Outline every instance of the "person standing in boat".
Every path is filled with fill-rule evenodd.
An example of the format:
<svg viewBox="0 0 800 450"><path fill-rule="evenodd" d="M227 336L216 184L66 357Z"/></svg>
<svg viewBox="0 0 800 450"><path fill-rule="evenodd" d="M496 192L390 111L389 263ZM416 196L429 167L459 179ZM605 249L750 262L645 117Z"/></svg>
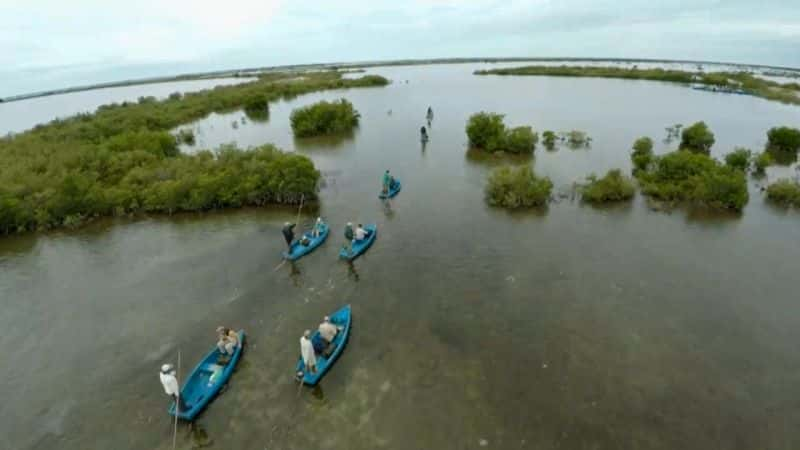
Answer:
<svg viewBox="0 0 800 450"><path fill-rule="evenodd" d="M165 364L161 366L160 380L166 394L170 396L176 403L180 411L185 411L189 409L185 403L181 395L175 369L172 364Z"/></svg>
<svg viewBox="0 0 800 450"><path fill-rule="evenodd" d="M391 175L389 170L387 169L382 179L383 191L384 194L388 194L390 189L394 184L394 179Z"/></svg>
<svg viewBox="0 0 800 450"><path fill-rule="evenodd" d="M312 235L314 238L319 237L322 232L323 228L325 224L321 217L318 217L316 221L315 225L312 231Z"/></svg>
<svg viewBox="0 0 800 450"><path fill-rule="evenodd" d="M426 142L428 141L428 137L427 130L425 126L422 126L420 130L420 138L422 142Z"/></svg>
<svg viewBox="0 0 800 450"><path fill-rule="evenodd" d="M281 230L289 250L291 250L292 243L294 239L294 230L295 224L289 222L285 222L284 226Z"/></svg>
<svg viewBox="0 0 800 450"><path fill-rule="evenodd" d="M315 351L312 343L310 337L310 330L305 330L303 335L300 339L301 355L305 368L309 373L314 374L316 373L316 360Z"/></svg>
<svg viewBox="0 0 800 450"><path fill-rule="evenodd" d="M348 248L350 247L352 242L354 239L354 231L352 222L348 222L346 225L344 233L344 237L346 238L346 244Z"/></svg>
<svg viewBox="0 0 800 450"><path fill-rule="evenodd" d="M222 355L233 355L239 343L238 333L228 327L218 326L217 331L219 338L217 344L217 348Z"/></svg>

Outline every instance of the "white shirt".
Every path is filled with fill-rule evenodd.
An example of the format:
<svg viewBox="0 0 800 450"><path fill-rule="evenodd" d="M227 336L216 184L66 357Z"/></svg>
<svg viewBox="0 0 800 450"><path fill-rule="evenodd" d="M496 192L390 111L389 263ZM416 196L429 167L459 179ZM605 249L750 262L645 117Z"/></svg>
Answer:
<svg viewBox="0 0 800 450"><path fill-rule="evenodd" d="M363 240L366 238L366 234L367 234L366 230L360 227L358 227L355 232L355 236L356 240Z"/></svg>
<svg viewBox="0 0 800 450"><path fill-rule="evenodd" d="M333 340L336 335L338 330L337 330L336 326L329 322L324 322L319 325L319 332L321 336L325 341L330 342Z"/></svg>
<svg viewBox="0 0 800 450"><path fill-rule="evenodd" d="M179 389L178 382L176 378L172 373L166 374L160 372L160 379L166 394L171 395L179 395Z"/></svg>
<svg viewBox="0 0 800 450"><path fill-rule="evenodd" d="M315 354L311 340L304 336L300 338L301 351L301 355L304 363L307 369L312 366L316 366L316 359Z"/></svg>

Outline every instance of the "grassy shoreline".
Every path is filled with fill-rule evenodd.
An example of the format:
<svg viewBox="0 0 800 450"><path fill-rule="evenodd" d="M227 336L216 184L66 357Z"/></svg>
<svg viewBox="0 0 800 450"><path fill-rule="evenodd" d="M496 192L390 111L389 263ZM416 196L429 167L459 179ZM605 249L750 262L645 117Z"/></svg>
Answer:
<svg viewBox="0 0 800 450"><path fill-rule="evenodd" d="M657 68L653 69L623 68L602 66L539 66L526 66L474 71L475 75L528 76L545 76L603 78L656 81L675 83L698 89L708 88L721 92L735 93L755 96L769 100L789 104L800 105L800 83L788 83L784 84L764 79L746 72L695 72Z"/></svg>

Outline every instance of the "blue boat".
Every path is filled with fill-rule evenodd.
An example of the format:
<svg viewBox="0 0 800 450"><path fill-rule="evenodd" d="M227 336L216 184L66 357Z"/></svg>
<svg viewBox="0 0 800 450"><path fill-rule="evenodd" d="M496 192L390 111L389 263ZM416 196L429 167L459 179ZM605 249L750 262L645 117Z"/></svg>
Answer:
<svg viewBox="0 0 800 450"><path fill-rule="evenodd" d="M191 421L212 401L229 379L240 358L245 337L245 332L241 329L238 333L240 343L226 364L222 365L218 364L221 354L216 347L199 363L188 377L181 390L181 395L187 407L187 411L179 411L178 417L185 420ZM168 409L170 415L175 416L175 401Z"/></svg>
<svg viewBox="0 0 800 450"><path fill-rule="evenodd" d="M384 199L388 198L392 198L398 194L401 189L401 182L398 180L396 178L394 183L390 188L388 194L383 192L382 190L380 194L379 193L379 198Z"/></svg>
<svg viewBox="0 0 800 450"><path fill-rule="evenodd" d="M342 352L348 340L351 322L351 305L347 305L330 315L330 320L339 330L331 344L334 348L327 357L321 354L316 354L316 373L313 374L305 370L305 366L301 355L296 366L296 376L302 371L303 375L302 382L307 385L312 386L316 385L335 362ZM321 338L318 337L319 331L315 331L312 336L312 340Z"/></svg>
<svg viewBox="0 0 800 450"><path fill-rule="evenodd" d="M313 237L310 231L305 233L304 236L310 241L308 245L301 244L299 239L292 243L291 248L289 252L283 252L284 258L293 261L298 259L311 252L323 243L329 235L329 225L322 223L319 237Z"/></svg>
<svg viewBox="0 0 800 450"><path fill-rule="evenodd" d="M372 244L376 238L377 232L377 228L376 224L368 224L363 228L369 233L366 239L360 241L354 240L351 245L352 248L349 252L346 248L342 248L339 255L341 259L352 261L366 251Z"/></svg>

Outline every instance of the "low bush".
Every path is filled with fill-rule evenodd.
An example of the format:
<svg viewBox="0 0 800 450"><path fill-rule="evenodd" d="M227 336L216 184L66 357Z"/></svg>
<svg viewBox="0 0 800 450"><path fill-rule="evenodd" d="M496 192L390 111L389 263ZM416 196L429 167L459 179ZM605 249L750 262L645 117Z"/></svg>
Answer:
<svg viewBox="0 0 800 450"><path fill-rule="evenodd" d="M632 147L633 151L631 155L631 159L634 167L634 172L648 169L654 158L653 147L653 142L651 138L647 137L641 137L635 141Z"/></svg>
<svg viewBox="0 0 800 450"><path fill-rule="evenodd" d="M769 152L765 151L753 157L753 161L754 173L758 175L763 175L765 172L767 167L773 163L773 160Z"/></svg>
<svg viewBox="0 0 800 450"><path fill-rule="evenodd" d="M466 126L466 132L471 147L490 152L503 151L524 154L533 152L539 136L528 126L516 127L508 130L503 121L503 115L495 113L479 112L470 117Z"/></svg>
<svg viewBox="0 0 800 450"><path fill-rule="evenodd" d="M564 137L569 147L574 148L588 147L590 145L591 139L586 132L581 131L577 130L572 130L565 133Z"/></svg>
<svg viewBox="0 0 800 450"><path fill-rule="evenodd" d="M767 147L771 150L792 153L797 153L800 148L800 130L794 128L782 126L784 127L774 127L767 131L768 140Z"/></svg>
<svg viewBox="0 0 800 450"><path fill-rule="evenodd" d="M725 156L725 164L729 167L746 173L750 167L752 157L752 153L749 149L743 148L737 148L733 151Z"/></svg>
<svg viewBox="0 0 800 450"><path fill-rule="evenodd" d="M557 136L556 133L550 130L542 132L542 142L545 147L549 150L553 150L555 148Z"/></svg>
<svg viewBox="0 0 800 450"><path fill-rule="evenodd" d="M262 95L256 95L248 99L244 105L244 111L247 117L255 121L266 121L269 117L269 105L267 95L260 94Z"/></svg>
<svg viewBox="0 0 800 450"><path fill-rule="evenodd" d="M704 122L700 121L682 130L681 137L681 149L689 150L695 152L709 154L711 148L715 142L715 138L713 133Z"/></svg>
<svg viewBox="0 0 800 450"><path fill-rule="evenodd" d="M615 169L607 172L605 176L599 179L593 174L587 177L587 183L581 186L580 189L582 196L582 200L592 203L598 203L622 201L631 199L634 195L635 191L634 185L631 179L623 175L619 169Z"/></svg>
<svg viewBox="0 0 800 450"><path fill-rule="evenodd" d="M332 102L323 101L293 110L290 117L291 127L296 137L310 137L337 134L352 131L359 123L359 114L350 102L344 99Z"/></svg>
<svg viewBox="0 0 800 450"><path fill-rule="evenodd" d="M539 206L546 204L550 196L553 185L548 177L538 178L528 164L517 168L505 166L494 170L490 175L485 191L487 200L490 205L504 207L510 209Z"/></svg>
<svg viewBox="0 0 800 450"><path fill-rule="evenodd" d="M696 153L686 150L680 150L656 157L648 171L639 171L636 175L641 185L644 194L660 200L675 201L691 201L717 208L741 210L749 199L745 174L742 172L723 165L703 153Z"/></svg>
<svg viewBox="0 0 800 450"><path fill-rule="evenodd" d="M796 207L800 207L800 183L786 179L782 179L768 186L766 193L769 200L787 206L792 205Z"/></svg>

